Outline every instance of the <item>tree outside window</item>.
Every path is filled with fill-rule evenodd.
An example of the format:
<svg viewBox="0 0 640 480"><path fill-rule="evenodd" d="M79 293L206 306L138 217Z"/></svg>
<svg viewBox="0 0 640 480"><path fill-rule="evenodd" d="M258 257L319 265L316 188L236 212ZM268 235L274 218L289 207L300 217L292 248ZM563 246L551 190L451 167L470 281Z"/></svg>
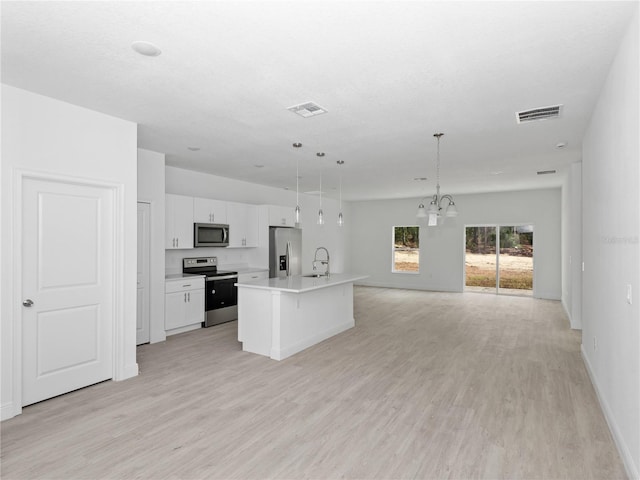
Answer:
<svg viewBox="0 0 640 480"><path fill-rule="evenodd" d="M393 226L393 260L392 273L419 273L419 226Z"/></svg>

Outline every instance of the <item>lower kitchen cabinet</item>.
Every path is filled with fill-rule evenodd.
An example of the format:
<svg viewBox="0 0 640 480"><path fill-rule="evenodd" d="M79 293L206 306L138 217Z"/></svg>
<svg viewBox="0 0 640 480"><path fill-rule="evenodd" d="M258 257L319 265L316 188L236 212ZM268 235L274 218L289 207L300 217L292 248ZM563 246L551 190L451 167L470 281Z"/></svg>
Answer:
<svg viewBox="0 0 640 480"><path fill-rule="evenodd" d="M185 332L189 326L200 327L200 324L204 321L205 307L204 277L192 277L166 280L165 287L165 328L167 334ZM181 329L180 331L170 332L170 330Z"/></svg>

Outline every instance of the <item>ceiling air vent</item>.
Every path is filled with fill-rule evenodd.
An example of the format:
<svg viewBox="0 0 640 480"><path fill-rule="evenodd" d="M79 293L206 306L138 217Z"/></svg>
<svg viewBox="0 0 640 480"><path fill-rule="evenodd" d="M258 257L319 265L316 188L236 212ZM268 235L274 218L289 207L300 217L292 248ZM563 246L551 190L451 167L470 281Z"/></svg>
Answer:
<svg viewBox="0 0 640 480"><path fill-rule="evenodd" d="M539 120L544 120L559 117L562 105L556 105L554 106L542 107L520 112L516 112L517 122L518 124L523 123Z"/></svg>
<svg viewBox="0 0 640 480"><path fill-rule="evenodd" d="M322 114L327 113L326 109L312 102L308 102L306 103L297 105L287 108L288 110L301 116L307 118L318 115Z"/></svg>

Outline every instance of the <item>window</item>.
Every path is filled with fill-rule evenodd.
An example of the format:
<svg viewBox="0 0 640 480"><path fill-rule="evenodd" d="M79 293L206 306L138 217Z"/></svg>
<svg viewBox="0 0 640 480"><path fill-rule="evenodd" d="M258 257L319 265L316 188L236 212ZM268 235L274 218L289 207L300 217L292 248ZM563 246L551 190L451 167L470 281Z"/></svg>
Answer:
<svg viewBox="0 0 640 480"><path fill-rule="evenodd" d="M393 226L393 258L392 273L419 273L419 226Z"/></svg>

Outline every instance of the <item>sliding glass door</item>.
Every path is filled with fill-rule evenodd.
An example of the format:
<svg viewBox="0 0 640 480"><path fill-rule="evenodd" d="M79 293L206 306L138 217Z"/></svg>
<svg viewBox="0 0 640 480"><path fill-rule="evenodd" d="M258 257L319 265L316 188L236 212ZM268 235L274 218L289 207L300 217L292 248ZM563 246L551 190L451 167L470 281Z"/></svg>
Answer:
<svg viewBox="0 0 640 480"><path fill-rule="evenodd" d="M465 272L465 290L471 291L495 293L497 283L496 230L496 226L474 226L465 228L466 233Z"/></svg>
<svg viewBox="0 0 640 480"><path fill-rule="evenodd" d="M465 231L465 291L496 293L531 296L533 292L533 225L499 225L497 226L466 226Z"/></svg>
<svg viewBox="0 0 640 480"><path fill-rule="evenodd" d="M531 296L533 291L533 225L524 225L522 226L500 226L498 265L498 293Z"/></svg>

